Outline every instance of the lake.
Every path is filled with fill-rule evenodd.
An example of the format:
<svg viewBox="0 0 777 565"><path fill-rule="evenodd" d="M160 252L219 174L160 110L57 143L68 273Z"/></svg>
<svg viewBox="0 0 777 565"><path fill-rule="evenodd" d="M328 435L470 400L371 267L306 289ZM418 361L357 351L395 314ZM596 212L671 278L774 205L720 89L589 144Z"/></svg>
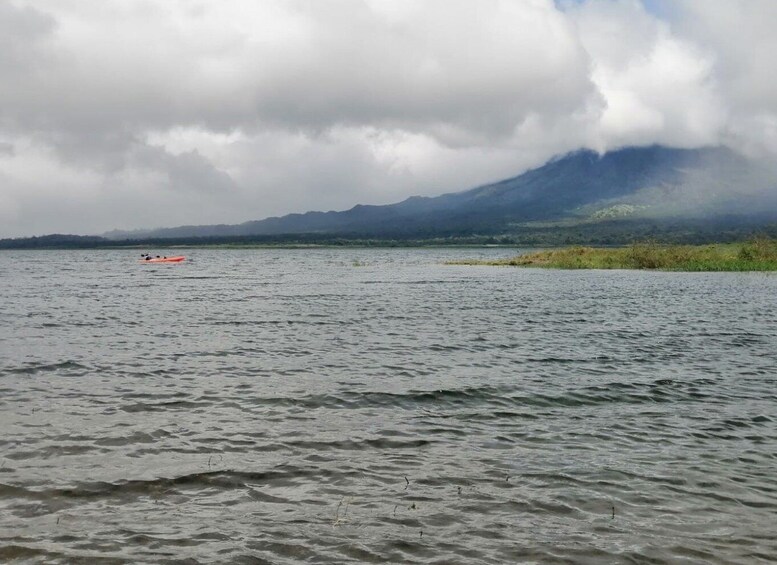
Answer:
<svg viewBox="0 0 777 565"><path fill-rule="evenodd" d="M187 249L184 264L139 264L140 250L0 251L0 562L92 563L512 563L751 563L777 560L777 276L768 274L545 270L444 265L445 260L512 256L515 249ZM149 250L153 253L180 254L180 250Z"/></svg>

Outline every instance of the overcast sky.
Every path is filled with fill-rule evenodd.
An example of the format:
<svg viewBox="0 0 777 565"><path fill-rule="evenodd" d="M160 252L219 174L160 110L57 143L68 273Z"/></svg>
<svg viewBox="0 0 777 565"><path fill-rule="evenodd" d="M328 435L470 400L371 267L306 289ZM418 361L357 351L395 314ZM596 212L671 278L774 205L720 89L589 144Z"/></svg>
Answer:
<svg viewBox="0 0 777 565"><path fill-rule="evenodd" d="M0 0L0 237L66 233L90 234L119 229L239 222L302 211L346 209L356 204L386 204L414 195L438 195L513 176L555 155L584 147L599 150L654 143L683 147L724 144L751 155L777 157L777 0L289 0L96 0Z"/></svg>

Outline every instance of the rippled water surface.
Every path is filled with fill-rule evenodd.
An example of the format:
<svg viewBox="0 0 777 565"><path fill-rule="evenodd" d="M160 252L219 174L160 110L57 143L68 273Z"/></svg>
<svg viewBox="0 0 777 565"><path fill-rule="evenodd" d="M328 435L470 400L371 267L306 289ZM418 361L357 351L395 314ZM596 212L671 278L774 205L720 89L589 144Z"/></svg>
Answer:
<svg viewBox="0 0 777 565"><path fill-rule="evenodd" d="M141 265L135 251L0 252L0 562L287 563L401 562L416 563L749 563L777 561L777 276L765 274L695 274L613 271L557 271L443 265L451 258L513 255L515 250L192 250L184 264Z"/></svg>

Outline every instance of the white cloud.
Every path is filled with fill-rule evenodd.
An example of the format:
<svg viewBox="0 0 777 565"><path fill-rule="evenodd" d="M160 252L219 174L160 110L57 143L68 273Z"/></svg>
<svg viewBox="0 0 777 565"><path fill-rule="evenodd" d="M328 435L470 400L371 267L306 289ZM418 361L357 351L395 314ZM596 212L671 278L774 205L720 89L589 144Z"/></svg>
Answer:
<svg viewBox="0 0 777 565"><path fill-rule="evenodd" d="M777 151L777 93L770 55L774 51L777 11L770 0L718 3L685 0L662 22L635 0L591 0L560 8L551 0L268 0L261 2L195 0L144 1L0 0L0 82L0 237L55 232L89 233L111 229L199 223L237 222L308 209L344 209L358 203L387 203L417 194L439 194L514 175L559 153L582 147L605 149L631 144L660 143L688 147L724 141L756 152Z"/></svg>
<svg viewBox="0 0 777 565"><path fill-rule="evenodd" d="M726 109L714 75L713 55L693 43L673 35L668 24L653 17L636 1L628 2L592 2L578 7L570 13L577 23L581 39L593 62L591 77L604 99L604 110L597 119L594 145L602 149L627 145L658 143L683 147L694 147L719 143L726 119Z"/></svg>
<svg viewBox="0 0 777 565"><path fill-rule="evenodd" d="M777 3L771 0L732 0L725 2L705 2L701 0L680 0L675 7L674 29L683 36L707 48L715 56L715 70L719 89L729 111L729 118L726 124L725 142L744 148L753 155L777 155L777 137L774 132L777 118L777 66L774 61L774 54L777 50Z"/></svg>

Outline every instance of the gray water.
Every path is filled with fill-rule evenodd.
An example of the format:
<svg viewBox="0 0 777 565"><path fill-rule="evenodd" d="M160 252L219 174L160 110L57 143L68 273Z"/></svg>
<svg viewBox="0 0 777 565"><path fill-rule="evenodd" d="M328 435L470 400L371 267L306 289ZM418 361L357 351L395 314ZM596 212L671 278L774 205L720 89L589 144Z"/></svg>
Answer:
<svg viewBox="0 0 777 565"><path fill-rule="evenodd" d="M362 563L750 563L777 561L777 276L760 274L564 271L443 265L448 258L513 255L516 250L190 250L184 264L141 265L136 251L0 252L0 561L39 563Z"/></svg>

